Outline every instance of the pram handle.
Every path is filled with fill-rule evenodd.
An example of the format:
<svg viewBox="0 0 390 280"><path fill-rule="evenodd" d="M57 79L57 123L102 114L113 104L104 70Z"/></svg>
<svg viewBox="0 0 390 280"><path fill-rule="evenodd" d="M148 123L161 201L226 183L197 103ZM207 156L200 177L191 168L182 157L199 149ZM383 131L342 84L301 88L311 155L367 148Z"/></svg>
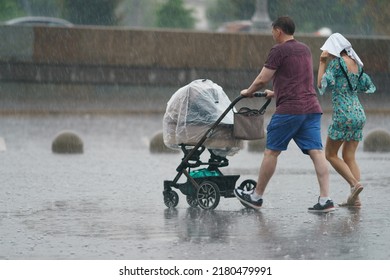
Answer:
<svg viewBox="0 0 390 280"><path fill-rule="evenodd" d="M264 92L255 92L254 95L254 97L265 97L268 95Z"/></svg>
<svg viewBox="0 0 390 280"><path fill-rule="evenodd" d="M228 111L236 105L236 103L238 103L241 99L248 98L247 96L239 95L240 96L236 97L230 105L230 107ZM255 92L253 96L254 97L265 97L268 95L264 92Z"/></svg>

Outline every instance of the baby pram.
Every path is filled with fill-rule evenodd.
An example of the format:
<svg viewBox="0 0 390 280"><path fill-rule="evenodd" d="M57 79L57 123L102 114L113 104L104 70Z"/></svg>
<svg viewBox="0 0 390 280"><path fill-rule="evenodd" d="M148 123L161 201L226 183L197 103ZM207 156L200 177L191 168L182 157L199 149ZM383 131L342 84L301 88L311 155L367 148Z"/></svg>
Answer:
<svg viewBox="0 0 390 280"><path fill-rule="evenodd" d="M184 155L180 164L176 169L178 173L172 181L165 179L163 194L164 202L167 207L176 207L179 201L179 196L172 188L179 189L186 197L187 203L192 207L199 206L203 209L213 209L217 207L221 196L226 198L235 196L233 192L240 175L224 175L219 168L228 166L229 160L225 157L235 155L242 147L242 140L235 138L233 134L233 109L236 103L243 99L241 95L231 102L220 86L209 80L204 80L196 80L176 91L169 101L163 120L163 136L165 145L174 149L181 149ZM253 189L256 185L256 181L248 179L243 181L238 187L247 190ZM202 161L201 154L207 149L210 154L208 161ZM270 101L269 99L259 111L262 115ZM178 183L183 173L187 179L185 183ZM264 93L255 93L256 97L265 97Z"/></svg>

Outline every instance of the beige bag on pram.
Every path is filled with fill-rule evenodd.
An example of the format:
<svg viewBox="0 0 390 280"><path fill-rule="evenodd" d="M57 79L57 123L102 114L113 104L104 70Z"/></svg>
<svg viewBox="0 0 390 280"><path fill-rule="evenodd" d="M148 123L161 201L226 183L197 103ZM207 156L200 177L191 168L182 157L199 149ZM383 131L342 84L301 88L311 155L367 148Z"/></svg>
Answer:
<svg viewBox="0 0 390 280"><path fill-rule="evenodd" d="M235 138L245 140L254 140L261 139L265 137L264 126L264 114L267 107L271 101L269 98L264 105L258 110L245 107L240 108L238 112L234 112L234 127L233 134Z"/></svg>

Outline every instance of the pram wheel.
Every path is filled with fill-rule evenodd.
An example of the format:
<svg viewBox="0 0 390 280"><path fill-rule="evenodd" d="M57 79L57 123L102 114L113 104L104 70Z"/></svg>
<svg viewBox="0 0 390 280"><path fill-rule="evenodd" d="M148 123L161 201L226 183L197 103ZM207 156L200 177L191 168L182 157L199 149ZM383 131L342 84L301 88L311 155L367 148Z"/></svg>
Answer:
<svg viewBox="0 0 390 280"><path fill-rule="evenodd" d="M188 195L186 196L186 200L189 205L190 206L194 208L196 208L198 205L198 201L196 196Z"/></svg>
<svg viewBox="0 0 390 280"><path fill-rule="evenodd" d="M249 179L248 180L244 180L240 185L238 188L244 191L250 191L254 189L256 187L257 183L256 181Z"/></svg>
<svg viewBox="0 0 390 280"><path fill-rule="evenodd" d="M249 179L243 181L238 188L244 191L250 191L256 188L257 182L253 180ZM245 204L240 201L242 205L248 208L250 208L249 206Z"/></svg>
<svg viewBox="0 0 390 280"><path fill-rule="evenodd" d="M165 205L169 208L173 208L177 206L179 201L179 197L177 193L175 191L171 190L166 190L168 191L164 191L164 201Z"/></svg>
<svg viewBox="0 0 390 280"><path fill-rule="evenodd" d="M200 207L207 210L210 209L215 209L219 203L220 199L220 192L218 186L218 185L213 182L209 181L203 181L200 185L200 186L197 192L197 200Z"/></svg>

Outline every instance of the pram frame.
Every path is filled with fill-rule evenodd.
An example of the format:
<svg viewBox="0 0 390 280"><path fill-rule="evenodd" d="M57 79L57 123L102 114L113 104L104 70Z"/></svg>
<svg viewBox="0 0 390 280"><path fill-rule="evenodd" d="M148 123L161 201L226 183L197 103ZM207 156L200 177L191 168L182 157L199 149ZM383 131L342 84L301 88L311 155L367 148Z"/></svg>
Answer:
<svg viewBox="0 0 390 280"><path fill-rule="evenodd" d="M206 148L203 145L217 127L229 112L238 102L246 97L239 94L230 104L220 116L204 134L202 138L198 141L192 149L187 150L185 144L180 145L185 155L181 162L176 169L177 173L173 181L165 180L163 193L165 206L172 208L177 206L179 199L178 195L172 188L180 189L182 193L187 195L187 201L190 206L194 207L199 206L204 209L213 209L217 207L221 194L225 197L234 197L233 188L240 175L232 175L224 176L218 167L223 167L228 165L228 159L214 155L211 149L208 149L211 155L210 159L207 163L200 161L200 156ZM207 165L221 174L221 176L211 177L202 177L203 181L200 183L190 175L189 168L202 166L200 165ZM255 180L246 180L239 186L244 189L251 190L256 186ZM217 177L220 182L221 178L225 179L223 183L229 185L229 188L220 191L215 181ZM270 99L258 110L263 115L271 100ZM188 193L188 185L194 187L198 197L194 197L192 193ZM186 183L182 184L177 183L183 174L188 180ZM256 92L253 97L266 97L267 95L263 92ZM195 161L195 163L190 163L190 161Z"/></svg>

